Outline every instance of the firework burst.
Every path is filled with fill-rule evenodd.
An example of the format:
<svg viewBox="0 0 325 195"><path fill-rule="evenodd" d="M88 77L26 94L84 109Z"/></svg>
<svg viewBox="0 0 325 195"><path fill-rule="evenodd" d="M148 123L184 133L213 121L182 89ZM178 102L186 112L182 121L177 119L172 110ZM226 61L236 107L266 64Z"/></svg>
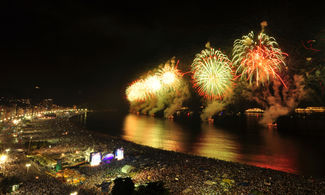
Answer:
<svg viewBox="0 0 325 195"><path fill-rule="evenodd" d="M159 77L156 75L151 75L153 76L149 76L144 80L146 89L145 91L151 95L152 96L154 96L158 94L162 87L161 81Z"/></svg>
<svg viewBox="0 0 325 195"><path fill-rule="evenodd" d="M233 55L232 64L237 67L236 74L238 73L242 79L247 79L251 85L254 81L258 87L259 83L263 84L267 82L271 79L278 79L285 85L283 81L279 75L286 65L284 60L287 54L282 52L278 47L276 40L272 37L270 37L264 33L260 33L256 38L258 39L256 41L253 31L248 34L242 37L242 39L238 39L234 41Z"/></svg>
<svg viewBox="0 0 325 195"><path fill-rule="evenodd" d="M146 91L146 87L144 81L142 80L138 80L134 82L128 87L127 86L126 92L126 96L128 100L128 101L133 102L138 102L145 101L147 99L148 95Z"/></svg>
<svg viewBox="0 0 325 195"><path fill-rule="evenodd" d="M180 87L183 74L177 69L177 65L174 59L169 61L161 68L149 73L142 79L137 80L127 87L126 92L126 96L129 102L139 102L146 101L152 98L159 97L157 96L163 97L166 93L175 92Z"/></svg>
<svg viewBox="0 0 325 195"><path fill-rule="evenodd" d="M220 51L212 48L208 48L201 51L202 52L197 54L191 66L192 67L194 87L197 88L199 94L209 99L221 99L230 88L231 89L233 76L232 71L230 65L231 63L227 56Z"/></svg>
<svg viewBox="0 0 325 195"><path fill-rule="evenodd" d="M163 86L163 89L168 91L169 90L176 91L179 86L183 75L177 68L178 62L175 66L175 60L171 60L171 63L167 63L160 69L159 69L157 74L159 77Z"/></svg>
<svg viewBox="0 0 325 195"><path fill-rule="evenodd" d="M145 101L151 98L156 97L159 93L162 87L162 85L160 79L157 75L153 75L149 76L145 79L141 79L134 82L126 89L126 95L127 99L131 102L140 102Z"/></svg>

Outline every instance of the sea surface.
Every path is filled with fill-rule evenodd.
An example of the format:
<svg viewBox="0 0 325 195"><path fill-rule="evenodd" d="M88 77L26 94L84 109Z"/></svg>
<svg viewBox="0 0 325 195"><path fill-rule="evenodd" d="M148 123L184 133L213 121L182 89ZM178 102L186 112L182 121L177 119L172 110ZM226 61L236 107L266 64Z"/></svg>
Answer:
<svg viewBox="0 0 325 195"><path fill-rule="evenodd" d="M84 125L90 130L103 132L139 144L157 148L219 159L229 161L242 163L292 173L316 177L325 177L325 134L318 132L299 133L289 132L284 133L274 126L262 127L257 124L262 116L258 114L245 117L244 123L240 125L230 125L202 122L198 120L194 119L173 120L125 113L121 113L117 111L108 111L104 112L91 112L81 116L76 119ZM231 123L235 124L239 122L234 119Z"/></svg>

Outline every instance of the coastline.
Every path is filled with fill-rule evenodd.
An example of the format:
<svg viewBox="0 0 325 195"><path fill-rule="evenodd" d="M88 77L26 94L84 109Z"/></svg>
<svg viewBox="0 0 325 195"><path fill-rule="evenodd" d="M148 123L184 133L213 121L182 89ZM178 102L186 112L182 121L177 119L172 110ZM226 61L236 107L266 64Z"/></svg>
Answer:
<svg viewBox="0 0 325 195"><path fill-rule="evenodd" d="M50 155L66 152L74 153L92 147L97 151L112 151L117 148L123 147L125 158L119 161L113 161L109 164L102 164L96 167L78 167L74 169L87 176L85 182L77 186L65 184L50 176L37 170L42 170L41 166L34 163L28 175L21 177L21 174L26 171L26 167L22 166L16 166L16 175L22 179L22 184L20 188L17 192L19 194L38 193L37 189L45 189L49 191L55 189L58 194L62 194L77 190L81 194L99 194L101 189L99 186L102 182L114 180L117 177L131 177L136 186L150 182L158 181L162 181L171 194L247 194L257 192L265 194L325 194L324 179L307 178L303 176L237 163L163 150L140 145L98 132L90 131L72 122L67 118L56 118L58 119L40 120L32 123L32 128L42 130L38 134L40 140L55 139L60 139L57 143L52 145L51 148L42 148L33 150L33 153L38 153ZM29 161L24 155L15 155L16 160L10 163ZM126 173L121 172L121 168L126 165L133 166L133 171ZM51 182L50 187L46 188L42 180ZM26 134L24 141L28 141L27 137L31 134ZM23 131L27 133L26 128Z"/></svg>

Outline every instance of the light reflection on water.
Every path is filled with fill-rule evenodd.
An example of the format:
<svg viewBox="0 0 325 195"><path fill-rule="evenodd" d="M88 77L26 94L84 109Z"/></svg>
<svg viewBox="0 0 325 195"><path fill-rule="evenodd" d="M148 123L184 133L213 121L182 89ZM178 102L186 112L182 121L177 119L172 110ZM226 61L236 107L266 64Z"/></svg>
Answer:
<svg viewBox="0 0 325 195"><path fill-rule="evenodd" d="M211 124L207 123L203 123L201 126L202 132L201 131L201 136L199 140L199 142L194 143L194 150L191 152L196 155L210 157L228 161L236 161L237 157L237 152L240 146L232 139L232 135L226 132L216 128Z"/></svg>
<svg viewBox="0 0 325 195"><path fill-rule="evenodd" d="M89 130L99 131L131 141L140 144L158 148L214 158L229 161L237 162L294 173L319 177L325 177L325 150L324 133L320 134L313 131L309 121L299 120L296 122L305 129L308 134L284 133L271 126L265 129L258 127L257 122L262 116L259 114L249 115L243 120L231 120L230 124L222 125L215 125L191 119L176 121L145 116L139 116L131 114L125 115L118 112L93 112L86 117L87 123L83 122ZM215 124L221 124L216 121Z"/></svg>
<svg viewBox="0 0 325 195"><path fill-rule="evenodd" d="M282 138L275 129L269 128L268 129L260 130L260 134L259 139L254 142L242 145L240 153L237 160L238 162L242 162L256 166L278 170L288 172L295 173L299 174L299 168L295 161L297 158L297 148L296 144L293 140L287 139Z"/></svg>
<svg viewBox="0 0 325 195"><path fill-rule="evenodd" d="M123 139L134 142L140 144L162 149L175 151L186 152L183 145L185 141L183 140L185 135L183 133L181 128L175 123L171 121L167 120L161 120L150 117L133 115L129 114L131 115L126 116L124 123L124 129Z"/></svg>
<svg viewBox="0 0 325 195"><path fill-rule="evenodd" d="M188 153L196 155L215 158L228 161L238 162L271 169L300 174L309 174L308 166L302 169L297 161L301 161L301 153L299 151L302 146L299 140L283 137L278 133L276 129L269 128L261 129L257 129L251 128L230 130L207 123L201 123L197 127L187 126L187 127L170 120L160 119L144 116L139 116L130 114L125 117L124 122L122 138L136 143L162 149ZM247 126L254 126L254 117L250 116L247 120ZM255 124L258 117L255 116ZM194 127L196 129L193 134Z"/></svg>

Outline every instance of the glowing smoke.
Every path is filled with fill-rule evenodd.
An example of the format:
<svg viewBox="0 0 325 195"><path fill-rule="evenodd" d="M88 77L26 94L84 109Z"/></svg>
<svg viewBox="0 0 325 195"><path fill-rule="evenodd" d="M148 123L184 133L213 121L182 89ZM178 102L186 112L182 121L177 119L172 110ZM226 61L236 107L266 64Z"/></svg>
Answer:
<svg viewBox="0 0 325 195"><path fill-rule="evenodd" d="M182 107L184 101L190 98L190 93L188 84L183 80L180 85L180 86L177 90L174 96L170 99L170 103L168 107L164 110L164 115L167 119L168 118L172 117L173 114Z"/></svg>
<svg viewBox="0 0 325 195"><path fill-rule="evenodd" d="M294 75L293 80L288 88L284 88L281 90L279 90L280 83L274 83L274 84L273 88L274 92L272 95L269 91L264 95L267 95L266 99L266 106L267 104L262 120L259 122L264 125L267 125L276 121L277 118L281 116L286 115L296 108L299 102L305 97L306 93L304 89L304 80L302 76Z"/></svg>
<svg viewBox="0 0 325 195"><path fill-rule="evenodd" d="M207 121L207 120L212 118L212 116L221 111L222 111L225 105L223 102L219 101L215 100L217 101L214 101L208 102L206 107L202 110L202 114L200 116L203 121Z"/></svg>

